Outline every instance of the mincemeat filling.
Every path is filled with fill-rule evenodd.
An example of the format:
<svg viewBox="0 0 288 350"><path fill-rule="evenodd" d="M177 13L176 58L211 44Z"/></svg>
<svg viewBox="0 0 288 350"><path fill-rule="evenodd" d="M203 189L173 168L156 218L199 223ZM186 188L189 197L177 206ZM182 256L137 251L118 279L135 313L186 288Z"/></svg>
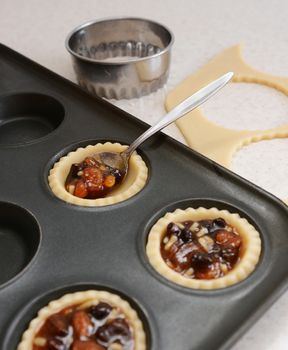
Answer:
<svg viewBox="0 0 288 350"><path fill-rule="evenodd" d="M119 170L108 166L108 165L99 162L92 157L86 157L83 162L74 164L73 163L71 167L65 183L65 187L67 191L77 197L82 198L94 199L104 197L117 185L122 181L123 175Z"/></svg>
<svg viewBox="0 0 288 350"><path fill-rule="evenodd" d="M223 218L218 218L213 220L187 221L179 223L169 223L165 234L161 242L161 254L164 260L169 267L188 278L201 279L214 279L225 276L235 265L239 260L241 256L241 250L242 240L236 229L227 224Z"/></svg>
<svg viewBox="0 0 288 350"><path fill-rule="evenodd" d="M125 350L133 350L134 346L133 333L128 321L123 313L118 309L104 302L101 302L96 305L84 308L82 308L78 305L68 307L48 317L34 338L33 350Z"/></svg>

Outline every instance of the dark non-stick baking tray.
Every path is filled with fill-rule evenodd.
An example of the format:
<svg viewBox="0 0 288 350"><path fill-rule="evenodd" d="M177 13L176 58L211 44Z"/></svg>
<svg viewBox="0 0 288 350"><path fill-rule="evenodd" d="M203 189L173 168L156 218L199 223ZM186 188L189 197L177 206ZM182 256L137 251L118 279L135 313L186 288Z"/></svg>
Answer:
<svg viewBox="0 0 288 350"><path fill-rule="evenodd" d="M34 317L39 309L50 301L68 292L93 288L112 290L126 298L138 311L144 323L148 341L148 348L155 350L227 349L268 307L284 290L287 284L288 268L288 211L286 206L274 197L161 133L153 137L142 146L139 151L149 167L149 181L142 191L125 202L101 208L87 208L68 204L56 198L50 190L47 181L48 173L54 162L69 151L80 146L107 140L128 144L147 128L146 124L104 101L90 96L75 85L4 46L0 46L0 157L1 163L0 184L0 346L2 350L14 350L30 320ZM261 232L263 247L260 261L255 271L247 279L236 285L221 290L209 291L191 290L174 285L157 274L150 265L145 254L145 244L148 232L153 223L166 212L177 208L196 207L200 206L226 208L247 218Z"/></svg>

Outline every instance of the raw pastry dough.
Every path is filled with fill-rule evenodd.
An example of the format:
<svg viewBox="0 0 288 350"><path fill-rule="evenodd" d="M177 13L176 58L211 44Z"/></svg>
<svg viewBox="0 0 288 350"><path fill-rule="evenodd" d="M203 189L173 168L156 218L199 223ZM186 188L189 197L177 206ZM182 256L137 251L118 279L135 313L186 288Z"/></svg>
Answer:
<svg viewBox="0 0 288 350"><path fill-rule="evenodd" d="M267 130L245 131L238 131L231 129L225 128L214 123L205 118L201 110L198 108L180 119L176 122L190 147L201 153L224 166L229 167L234 153L243 146L253 142L278 138L284 138L288 137L288 124L275 128ZM288 95L288 79L274 76L257 71L244 62L241 53L241 46L238 45L227 49L213 59L206 65L185 80L169 94L166 99L166 109L169 111L190 95L192 94L212 80L217 78L228 71L234 71L233 82L246 82L262 84L276 89ZM288 198L285 202L288 204Z"/></svg>
<svg viewBox="0 0 288 350"><path fill-rule="evenodd" d="M225 210L219 210L216 208L206 209L201 207L197 209L189 208L185 210L178 209L172 213L168 213L156 222L149 233L146 251L149 260L152 266L163 276L173 282L182 286L195 289L214 289L223 288L241 281L247 277L255 268L259 260L261 249L261 240L258 232L246 219L242 218L237 214L233 214ZM170 222L182 222L190 220L197 221L211 219L213 220L220 217L223 218L228 224L235 228L242 239L241 258L239 262L224 276L217 279L209 280L190 279L169 268L163 259L160 250L161 242L166 232L167 226Z"/></svg>
<svg viewBox="0 0 288 350"><path fill-rule="evenodd" d="M90 145L84 148L79 148L75 151L71 152L66 156L61 158L50 171L50 174L48 180L50 187L54 194L59 198L69 203L85 206L104 206L121 202L135 195L145 186L148 175L148 169L145 163L139 155L135 151L132 155L129 161L129 170L123 182L108 194L105 198L91 199L85 199L77 197L69 193L65 188L65 182L71 166L74 163L78 163L84 160L85 157L89 156L93 156L93 153L108 151L120 152L126 149L127 147L120 144L108 142L104 144L99 143L95 145Z"/></svg>
<svg viewBox="0 0 288 350"><path fill-rule="evenodd" d="M143 329L143 325L136 312L128 303L117 295L104 291L89 290L87 291L77 292L65 295L59 299L51 301L48 305L39 310L37 317L31 321L28 328L24 333L21 341L16 350L31 350L35 336L47 318L53 314L57 313L63 309L72 305L83 304L87 307L91 305L96 305L100 302L106 302L112 306L120 308L127 318L134 332L135 350L146 350L146 345L145 334Z"/></svg>

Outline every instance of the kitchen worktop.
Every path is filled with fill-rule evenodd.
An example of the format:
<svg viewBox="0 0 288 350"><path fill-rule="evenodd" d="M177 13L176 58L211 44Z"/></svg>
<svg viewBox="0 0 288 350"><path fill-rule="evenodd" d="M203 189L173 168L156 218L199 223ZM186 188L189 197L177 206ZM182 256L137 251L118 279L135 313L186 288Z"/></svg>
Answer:
<svg viewBox="0 0 288 350"><path fill-rule="evenodd" d="M140 99L113 101L117 106L151 124L161 117L165 112L163 105L166 94L185 78L193 73L215 55L228 47L239 43L243 44L243 54L245 61L258 70L275 75L288 76L288 37L287 26L288 4L285 0L268 1L244 0L240 1L220 0L145 1L113 0L52 0L48 1L40 0L1 0L0 23L0 42L12 48L57 73L73 81L75 77L69 55L66 51L64 44L66 36L74 27L88 20L116 16L132 16L148 18L164 24L171 29L175 36L175 41L172 51L172 61L169 80L166 86L155 93ZM202 107L206 116L211 120L229 128L240 129L266 129L288 123L288 98L281 93L269 87L245 83L232 83ZM287 160L288 138L279 140L264 141L247 146L237 152L233 159L232 170L281 198L288 198L288 164ZM247 349L276 350L287 350L288 338L288 292L285 293L234 346L233 350ZM174 124L165 130L169 135L184 143L186 142Z"/></svg>

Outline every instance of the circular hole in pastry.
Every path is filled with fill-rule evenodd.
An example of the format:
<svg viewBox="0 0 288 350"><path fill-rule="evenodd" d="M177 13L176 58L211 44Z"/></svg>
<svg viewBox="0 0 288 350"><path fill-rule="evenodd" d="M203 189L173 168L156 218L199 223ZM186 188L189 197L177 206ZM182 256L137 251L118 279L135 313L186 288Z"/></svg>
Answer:
<svg viewBox="0 0 288 350"><path fill-rule="evenodd" d="M71 167L73 164L82 162L86 157L90 157L97 152L120 152L126 149L127 146L116 143L107 142L105 143L98 143L94 145L89 145L85 147L81 147L69 153L54 164L53 168L50 171L48 178L49 185L53 193L59 198L66 202L78 205L93 207L104 206L119 203L135 195L143 189L147 181L148 175L148 169L142 157L136 152L133 153L129 161L129 167L127 175L121 183L107 194L104 198L90 199L77 197L67 191L65 187L65 183Z"/></svg>
<svg viewBox="0 0 288 350"><path fill-rule="evenodd" d="M263 140L243 147L233 156L232 167L235 172L254 183L255 183L268 191L281 198L288 198L288 190L287 186L283 186L287 183L288 167L287 159L288 143L288 139ZM248 163L254 166L247 166Z"/></svg>
<svg viewBox="0 0 288 350"><path fill-rule="evenodd" d="M211 121L221 126L232 129L243 130L264 130L287 124L288 122L288 98L281 92L261 84L240 82L238 83L231 83L201 107L205 117Z"/></svg>
<svg viewBox="0 0 288 350"><path fill-rule="evenodd" d="M0 285L4 284L16 276L27 267L37 252L40 242L41 236L39 224L32 214L25 209L12 203L4 202L0 202L0 264L1 268L0 279Z"/></svg>
<svg viewBox="0 0 288 350"><path fill-rule="evenodd" d="M42 307L38 312L37 316L30 322L28 327L23 334L16 350L29 350L50 349L50 346L56 344L62 349L66 348L102 350L144 350L148 348L150 338L146 336L146 325L142 321L142 313L139 313L138 307L135 308L134 302L126 301L123 297L109 291L89 289L65 294L49 302L47 306Z"/></svg>
<svg viewBox="0 0 288 350"><path fill-rule="evenodd" d="M65 111L60 102L50 96L33 93L21 93L2 97L0 100L0 145L12 145L28 143L41 138L49 134L57 128L64 119Z"/></svg>
<svg viewBox="0 0 288 350"><path fill-rule="evenodd" d="M156 271L165 278L178 285L194 289L217 289L227 287L243 280L254 270L259 260L261 251L261 240L258 231L244 218L237 213L232 213L225 209L199 207L186 209L178 209L167 213L155 222L149 232L146 247L146 252L149 262Z"/></svg>

